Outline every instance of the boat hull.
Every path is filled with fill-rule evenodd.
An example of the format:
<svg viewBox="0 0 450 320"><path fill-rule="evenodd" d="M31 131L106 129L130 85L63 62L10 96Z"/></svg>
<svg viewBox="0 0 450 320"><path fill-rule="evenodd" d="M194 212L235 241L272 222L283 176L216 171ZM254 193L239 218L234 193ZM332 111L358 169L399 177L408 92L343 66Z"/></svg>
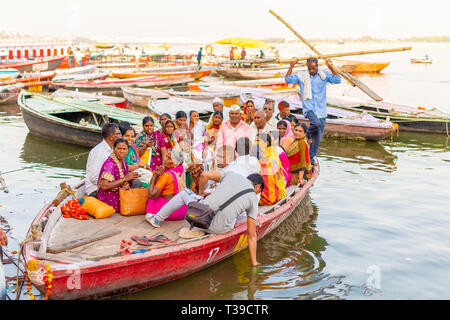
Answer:
<svg viewBox="0 0 450 320"><path fill-rule="evenodd" d="M16 69L21 73L27 72L46 71L51 71L56 69L60 66L64 59L64 57L57 57L59 58L46 59L35 61L21 63L7 64L0 65L0 69L7 68L12 68Z"/></svg>
<svg viewBox="0 0 450 320"><path fill-rule="evenodd" d="M101 130L86 129L80 128L82 126L70 125L64 124L53 120L32 112L21 106L22 115L25 123L32 134L44 138L51 140L56 141L89 147L92 147L98 144L102 139Z"/></svg>
<svg viewBox="0 0 450 320"><path fill-rule="evenodd" d="M374 62L352 61L345 61L345 64L341 66L340 70L350 73L378 73L380 72L387 67L390 63L391 62Z"/></svg>
<svg viewBox="0 0 450 320"><path fill-rule="evenodd" d="M70 264L57 266L53 271L52 288L50 294L50 299L93 299L104 298L126 293L130 293L159 285L166 282L181 278L210 266L225 259L242 250L247 248L247 232L246 219L238 222L234 229L227 233L198 239L142 253L110 258L97 262L75 266ZM257 231L258 240L262 238L276 228L284 221L301 202L316 179L319 173L319 167L317 163L312 177L302 188L296 190L291 197L284 200L271 211L260 216ZM48 203L41 211L31 224L38 225L43 217L52 209L52 203ZM24 246L25 260L35 259L35 253L30 242ZM45 292L45 288L38 285L37 287L41 292ZM73 286L74 280L77 286Z"/></svg>

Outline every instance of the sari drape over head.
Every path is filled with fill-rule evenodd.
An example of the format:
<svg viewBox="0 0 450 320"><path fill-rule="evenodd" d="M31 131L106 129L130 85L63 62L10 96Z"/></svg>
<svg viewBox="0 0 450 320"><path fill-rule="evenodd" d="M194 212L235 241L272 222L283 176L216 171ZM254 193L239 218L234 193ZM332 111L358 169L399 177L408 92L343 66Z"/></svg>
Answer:
<svg viewBox="0 0 450 320"><path fill-rule="evenodd" d="M309 152L309 147L307 141L305 137L301 139L296 139L289 147L286 153L289 159L291 172L292 172L292 177L291 184L297 184L299 178L297 173L302 170L304 170L304 177L299 177L305 179L309 179L312 173L311 170L312 167L311 164Z"/></svg>

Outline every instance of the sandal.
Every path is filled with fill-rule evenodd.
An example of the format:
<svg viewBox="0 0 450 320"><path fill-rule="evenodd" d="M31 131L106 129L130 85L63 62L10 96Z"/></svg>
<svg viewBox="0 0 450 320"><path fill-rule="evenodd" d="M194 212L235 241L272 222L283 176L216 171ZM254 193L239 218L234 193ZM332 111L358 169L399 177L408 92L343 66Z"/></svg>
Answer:
<svg viewBox="0 0 450 320"><path fill-rule="evenodd" d="M151 241L145 236L140 237L135 235L131 236L132 237L130 238L138 244L144 246L149 246L153 245Z"/></svg>
<svg viewBox="0 0 450 320"><path fill-rule="evenodd" d="M153 242L164 243L171 242L173 240L171 240L166 236L162 234L159 235L154 237L144 237L149 241Z"/></svg>

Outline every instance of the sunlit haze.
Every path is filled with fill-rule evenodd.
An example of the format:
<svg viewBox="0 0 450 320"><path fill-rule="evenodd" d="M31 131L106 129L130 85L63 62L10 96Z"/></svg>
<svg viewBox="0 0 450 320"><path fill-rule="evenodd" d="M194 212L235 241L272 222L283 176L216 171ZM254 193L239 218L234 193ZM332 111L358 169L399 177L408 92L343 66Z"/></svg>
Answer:
<svg viewBox="0 0 450 320"><path fill-rule="evenodd" d="M395 39L402 37L421 36L450 36L449 2L440 0L420 1L416 0L404 2L387 0L367 1L352 0L338 1L325 0L316 2L312 1L270 0L248 1L202 1L148 1L140 0L116 1L96 0L64 1L42 0L40 1L21 1L2 3L4 13L0 22L0 30L26 34L52 36L81 36L101 41L195 42L204 43L226 37L239 36L261 38L279 38L294 39L293 34L267 11L272 9L285 19L304 36L310 38L331 38L371 36L376 38Z"/></svg>

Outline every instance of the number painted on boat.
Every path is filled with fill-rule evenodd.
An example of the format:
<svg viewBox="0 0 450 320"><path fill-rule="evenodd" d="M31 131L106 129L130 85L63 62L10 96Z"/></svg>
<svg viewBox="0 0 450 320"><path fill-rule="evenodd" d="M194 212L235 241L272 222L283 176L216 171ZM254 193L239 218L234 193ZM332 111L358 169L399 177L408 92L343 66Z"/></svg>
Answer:
<svg viewBox="0 0 450 320"><path fill-rule="evenodd" d="M207 263L211 262L215 257L216 256L220 249L220 247L217 247L212 249L211 250L209 253L209 256L207 260Z"/></svg>

